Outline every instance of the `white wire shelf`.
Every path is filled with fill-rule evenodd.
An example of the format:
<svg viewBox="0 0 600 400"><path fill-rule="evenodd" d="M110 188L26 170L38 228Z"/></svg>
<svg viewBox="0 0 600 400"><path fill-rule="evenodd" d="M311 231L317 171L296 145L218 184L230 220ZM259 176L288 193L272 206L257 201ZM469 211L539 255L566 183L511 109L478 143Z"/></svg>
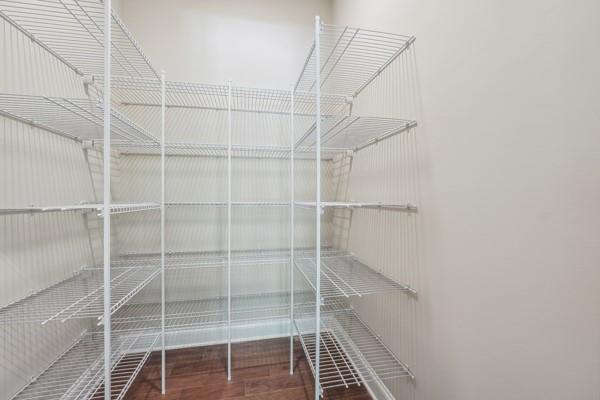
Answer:
<svg viewBox="0 0 600 400"><path fill-rule="evenodd" d="M347 387L373 381L382 382L388 382L393 379L408 378L415 379L410 370L352 310L329 313L324 313L320 325L320 371L319 382L323 390L339 387ZM299 318L294 321L302 346L314 376L315 372L314 368L316 351L315 318Z"/></svg>
<svg viewBox="0 0 600 400"><path fill-rule="evenodd" d="M84 204L70 205L46 206L36 206L16 207L0 208L0 215L27 214L66 212L95 212L99 215L103 215L104 205L102 204L98 204L82 203ZM159 203L115 203L110 206L110 214L121 214L144 211L155 210L161 209Z"/></svg>
<svg viewBox="0 0 600 400"><path fill-rule="evenodd" d="M358 208L391 210L415 212L418 211L418 207L410 203L403 204L395 203L367 202L321 202L321 207L326 208L358 209ZM299 207L310 208L316 208L316 202L296 201L295 205Z"/></svg>
<svg viewBox="0 0 600 400"><path fill-rule="evenodd" d="M51 321L65 321L75 318L88 318L97 317L102 323L103 307L103 267L84 267L73 276L0 309L0 323L40 323L45 324ZM111 314L117 311L139 292L160 273L160 257L155 255L130 255L111 263ZM223 252L168 254L165 258L165 267L168 271L190 269L211 269L224 270L228 265L227 254ZM232 267L250 267L268 265L289 266L289 252L284 250L266 250L262 251L232 251ZM298 254L314 255L314 250L298 251ZM338 254L326 250L324 254Z"/></svg>
<svg viewBox="0 0 600 400"><path fill-rule="evenodd" d="M227 252L215 251L213 252L205 252L169 253L165 254L165 268L168 270L191 269L214 268L223 268L228 265ZM290 255L289 250L283 249L270 249L266 250L254 250L232 251L232 267L249 267L272 264L283 265L289 265L290 259ZM122 256L120 261L113 261L113 267L128 267L135 266L160 265L160 254L127 254ZM295 249L295 257L315 257L315 249ZM341 255L346 253L333 249L325 248L321 250L322 257Z"/></svg>
<svg viewBox="0 0 600 400"><path fill-rule="evenodd" d="M328 117L323 120L321 131L321 146L325 149L332 148L337 149L358 150L385 139L396 135L416 126L416 121L404 119L349 115L337 115L339 116ZM295 142L297 147L302 146L313 148L316 142L316 125L314 124Z"/></svg>
<svg viewBox="0 0 600 400"><path fill-rule="evenodd" d="M64 98L9 94L0 94L0 115L5 116L48 131L77 140L103 140L103 106L99 101L87 99ZM128 143L137 142L150 142L159 143L155 137L123 115L112 109L111 114L111 136L117 140Z"/></svg>
<svg viewBox="0 0 600 400"><path fill-rule="evenodd" d="M165 107L170 108L182 108L221 111L228 112L228 86L187 82L165 81ZM232 102L231 106L232 112L245 112L289 115L291 108L291 94L289 90L283 90L232 86L231 98ZM114 77L111 81L112 87L112 94L122 106L161 107L161 83L155 80ZM306 92L296 91L294 95L294 113L298 116L316 116L316 100L314 94ZM326 115L337 115L348 107L347 97L334 94L321 94L321 114ZM99 77L97 81L102 84L103 78Z"/></svg>
<svg viewBox="0 0 600 400"><path fill-rule="evenodd" d="M104 71L103 63L104 45L104 3L99 0L29 0L25 1L4 0L0 2L0 16L73 70L80 75L102 75ZM121 76L159 79L158 74L124 25L113 11L111 23L112 49L111 53L113 74Z"/></svg>
<svg viewBox="0 0 600 400"><path fill-rule="evenodd" d="M51 321L65 321L76 318L97 318L101 321L104 310L103 305L103 267L84 267L75 275L52 286L31 294L31 295L0 309L0 323L4 324L17 323L38 323L45 324ZM158 264L131 263L128 265L124 262L114 262L111 268L111 314L121 307L158 275L160 271Z"/></svg>
<svg viewBox="0 0 600 400"><path fill-rule="evenodd" d="M15 396L13 400L66 400L97 399L103 398L104 366L104 345L102 333L85 333L78 341L62 354L45 370ZM113 335L111 346L111 364L112 368L111 391L111 399L120 400L124 397L128 389L149 356L151 351L157 343L160 335L153 333L139 333L126 335Z"/></svg>
<svg viewBox="0 0 600 400"><path fill-rule="evenodd" d="M417 291L408 285L399 283L368 267L351 254L336 255L321 254L321 299L340 297L362 296L372 294L402 291L415 295ZM316 293L316 284L317 270L314 254L307 257L299 256L295 257L295 266L311 287Z"/></svg>
<svg viewBox="0 0 600 400"><path fill-rule="evenodd" d="M169 332L176 332L186 330L197 330L227 325L227 297L171 302L166 302L165 323L165 329ZM236 325L242 325L264 320L289 319L290 315L290 298L289 293L267 293L248 295L232 296L232 323ZM134 304L124 306L112 319L113 330L118 332L147 330L160 331L161 327L161 303L147 303L145 304ZM315 304L314 293L298 292L295 296L294 307L296 315L314 314ZM346 302L336 299L321 308L331 311L350 308Z"/></svg>
<svg viewBox="0 0 600 400"><path fill-rule="evenodd" d="M227 252L202 252L198 253L187 253L165 254L165 268L170 271L172 270L195 269L222 269L228 266ZM289 256L285 252L273 251L258 252L256 251L232 251L232 266L238 267L264 265L271 264L289 265ZM160 266L160 255L131 255L123 257L123 260L113 262L113 266L148 265Z"/></svg>
<svg viewBox="0 0 600 400"><path fill-rule="evenodd" d="M220 157L224 158L228 156L228 146L224 144L209 144L178 142L167 142L165 145L165 154L168 156L189 156L212 157ZM258 158L289 159L291 152L290 147L274 146L254 146L232 145L232 158ZM160 144L155 142L142 143L138 142L134 144L127 142L112 142L112 147L119 150L122 154L139 155L154 155L159 156L161 152ZM294 150L294 159L315 159L315 148L301 146ZM321 159L326 160L330 160L338 153L348 151L345 149L328 148L321 151Z"/></svg>
<svg viewBox="0 0 600 400"><path fill-rule="evenodd" d="M335 93L353 96L357 95L403 52L416 39L412 36L408 36L358 28L322 24L320 32L320 72L321 80L320 85L328 90L333 87ZM313 43L295 86L297 91L310 92L314 90L316 85L315 79L316 73L315 44Z"/></svg>

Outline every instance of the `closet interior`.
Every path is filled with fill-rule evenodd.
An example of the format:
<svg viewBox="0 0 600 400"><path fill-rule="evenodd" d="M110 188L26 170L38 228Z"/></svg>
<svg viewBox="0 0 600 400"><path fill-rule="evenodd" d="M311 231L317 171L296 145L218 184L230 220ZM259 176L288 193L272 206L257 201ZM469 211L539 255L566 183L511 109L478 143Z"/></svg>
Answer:
<svg viewBox="0 0 600 400"><path fill-rule="evenodd" d="M2 68L0 87L3 192L0 197L2 288L0 295L1 399L123 399L152 352L162 352L161 391L168 394L170 384L164 365L170 349L227 344L227 378L234 380L232 343L290 337L290 374L294 374L297 357L306 357L314 378L316 399L331 389L364 385L374 399L399 399L416 385L416 303L418 299L418 197L415 137L417 121L404 113L395 97L410 66L405 57L415 37L314 21L314 40L296 81L287 88L272 89L235 86L235 81L216 84L169 81L167 72L156 69L106 0L1 0L0 5Z"/></svg>

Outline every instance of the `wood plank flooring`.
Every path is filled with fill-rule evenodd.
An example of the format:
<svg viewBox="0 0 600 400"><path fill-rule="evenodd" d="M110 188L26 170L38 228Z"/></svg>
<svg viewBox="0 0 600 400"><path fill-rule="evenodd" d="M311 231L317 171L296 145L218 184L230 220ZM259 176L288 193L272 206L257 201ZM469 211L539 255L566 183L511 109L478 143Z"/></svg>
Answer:
<svg viewBox="0 0 600 400"><path fill-rule="evenodd" d="M160 353L153 353L126 395L125 400L215 400L219 399L242 400L314 400L314 384L309 365L299 344L295 347L296 367L294 375L289 375L289 339L283 338L236 344L232 345L232 382L227 382L227 356L226 345L219 345L168 351L166 359L167 393L164 397L160 393ZM328 400L371 400L370 396L364 386L347 388L326 391L324 398Z"/></svg>

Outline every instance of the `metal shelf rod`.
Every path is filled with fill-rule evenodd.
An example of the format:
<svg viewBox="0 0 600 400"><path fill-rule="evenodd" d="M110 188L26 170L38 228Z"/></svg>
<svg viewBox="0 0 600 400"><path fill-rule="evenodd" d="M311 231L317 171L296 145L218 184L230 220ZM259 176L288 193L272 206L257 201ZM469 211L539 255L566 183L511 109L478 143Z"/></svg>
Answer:
<svg viewBox="0 0 600 400"><path fill-rule="evenodd" d="M228 83L228 146L227 183L228 187L227 214L227 300L227 316L228 320L227 325L227 377L228 381L231 381L232 366L231 363L231 346L232 342L231 315L231 252L232 226L232 89L231 80Z"/></svg>
<svg viewBox="0 0 600 400"><path fill-rule="evenodd" d="M160 223L161 259L161 343L161 392L164 396L166 392L166 364L165 341L165 301L166 303L165 294L165 245L166 247L165 228L166 213L165 206L165 192L166 188L165 171L165 97L165 70L161 71L161 159L161 166L160 168L161 180L160 184L161 188L161 219Z"/></svg>
<svg viewBox="0 0 600 400"><path fill-rule="evenodd" d="M289 202L290 210L290 324L289 328L290 332L290 375L293 375L294 367L294 334L293 330L294 312L294 277L295 273L294 260L294 246L295 216L294 212L295 202L294 149L294 86L292 85L290 89L290 174L290 204Z"/></svg>
<svg viewBox="0 0 600 400"><path fill-rule="evenodd" d="M316 258L317 268L315 301L316 305L316 342L320 343L321 295L321 284L320 280L321 276L320 266L321 246L321 158L321 129L320 98L321 94L320 63L320 46L321 24L320 17L316 15L315 20L315 81L320 83L315 87L316 107L316 155L315 159L316 167L316 210L315 214L316 218ZM316 351L315 384L315 400L322 394L320 383L320 346L317 346Z"/></svg>
<svg viewBox="0 0 600 400"><path fill-rule="evenodd" d="M104 83L104 122L103 129L104 135L103 139L104 143L103 162L103 196L104 210L110 210L112 198L111 197L111 81L112 73L111 69L112 29L111 23L112 5L112 0L104 0L104 76L107 78ZM103 249L104 271L104 318L104 400L111 400L111 290L110 286L111 280L110 274L111 270L111 213L106 211L103 215Z"/></svg>
<svg viewBox="0 0 600 400"><path fill-rule="evenodd" d="M400 204L402 203L388 203L372 202L368 203L358 202L321 202L319 207L326 208L347 208L349 209L358 208L382 209L404 211L411 211L413 212L418 211L418 207L410 203ZM317 206L316 202L298 201L294 203L299 207L310 208L318 207Z"/></svg>

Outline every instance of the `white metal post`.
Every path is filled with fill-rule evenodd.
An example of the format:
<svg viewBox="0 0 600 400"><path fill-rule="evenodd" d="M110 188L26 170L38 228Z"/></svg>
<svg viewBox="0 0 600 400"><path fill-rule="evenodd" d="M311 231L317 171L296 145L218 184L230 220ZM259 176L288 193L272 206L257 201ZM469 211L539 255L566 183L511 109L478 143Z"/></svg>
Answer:
<svg viewBox="0 0 600 400"><path fill-rule="evenodd" d="M294 180L294 149L295 145L294 140L294 85L292 85L290 92L290 374L293 374L294 370L294 286L294 232L294 209L295 205Z"/></svg>
<svg viewBox="0 0 600 400"><path fill-rule="evenodd" d="M320 323L321 289L320 285L321 277L321 264L320 260L321 252L320 246L321 238L321 122L320 99L321 92L320 71L320 30L321 26L320 17L316 15L315 20L315 58L316 84L315 88L316 104L316 180L316 265L317 269L316 274L316 320L315 341L316 345L315 352L315 400L319 398L320 392Z"/></svg>
<svg viewBox="0 0 600 400"><path fill-rule="evenodd" d="M228 380L231 380L231 340L232 336L231 331L231 241L232 231L231 214L232 210L231 203L232 193L231 195L232 187L232 97L232 91L231 80L228 83L228 168L228 190L227 213L227 279L227 298L228 310L227 314L228 318L227 331L228 335L227 372Z"/></svg>
<svg viewBox="0 0 600 400"><path fill-rule="evenodd" d="M110 286L111 278L111 212L110 208L111 204L111 20L112 16L111 7L111 0L104 0L104 92L103 105L104 109L103 134L104 143L103 158L103 234L104 304L104 315L103 319L104 327L104 396L105 400L111 400L111 290Z"/></svg>
<svg viewBox="0 0 600 400"><path fill-rule="evenodd" d="M165 214L165 140L165 71L161 71L161 76L161 185L161 215L160 220L161 244L161 390L162 394L166 394L166 385L165 364L166 360L165 347L165 288Z"/></svg>

